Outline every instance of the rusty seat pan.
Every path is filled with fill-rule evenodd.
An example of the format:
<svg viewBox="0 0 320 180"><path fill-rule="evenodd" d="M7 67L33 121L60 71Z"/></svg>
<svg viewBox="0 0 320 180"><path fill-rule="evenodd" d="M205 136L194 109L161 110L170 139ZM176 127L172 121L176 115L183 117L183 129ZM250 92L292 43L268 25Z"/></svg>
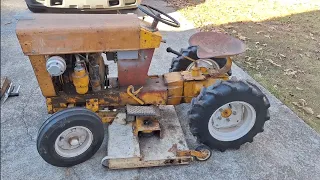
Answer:
<svg viewBox="0 0 320 180"><path fill-rule="evenodd" d="M245 44L240 40L225 34L214 32L199 32L190 37L189 42L190 46L198 46L197 55L200 58L204 58L221 57L219 58L228 57L243 53L245 50Z"/></svg>
<svg viewBox="0 0 320 180"><path fill-rule="evenodd" d="M123 50L135 50L140 49L140 21L136 14L33 14L31 18L19 20L16 30L17 36L23 51L27 55L50 54L57 54L95 52Z"/></svg>

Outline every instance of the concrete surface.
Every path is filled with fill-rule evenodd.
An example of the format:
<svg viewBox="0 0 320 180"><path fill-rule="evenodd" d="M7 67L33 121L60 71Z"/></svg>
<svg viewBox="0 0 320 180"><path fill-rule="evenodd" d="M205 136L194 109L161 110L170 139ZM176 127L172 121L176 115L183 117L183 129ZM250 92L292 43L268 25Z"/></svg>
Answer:
<svg viewBox="0 0 320 180"><path fill-rule="evenodd" d="M21 96L9 99L1 109L1 180L34 179L40 180L51 179L142 179L248 179L320 179L320 136L300 119L295 114L272 95L263 88L271 103L271 120L266 123L264 133L257 135L252 144L246 144L236 151L227 151L223 153L214 151L211 159L205 162L196 162L187 166L179 166L126 170L108 170L100 165L100 160L105 154L105 143L100 149L96 155L88 161L71 168L58 168L45 163L37 153L35 141L38 129L47 116L45 102L42 96L30 64L27 58L22 53L15 35L15 15L25 16L29 13L23 0L2 0L1 5L1 75L9 76L16 83L21 85ZM173 31L164 30L163 34L168 43L162 45L155 55L151 68L150 74L159 74L167 72L171 62L172 55L165 53L165 47L170 46L176 49L187 46L187 38L196 31L190 26L185 24L184 28ZM195 147L195 141L188 131L186 112L189 105L185 104L176 107L181 122L190 146ZM167 4L161 1L148 0L148 4L155 4L158 8L171 12L175 11L165 6ZM235 75L242 78L252 80L249 76L235 65L233 71Z"/></svg>

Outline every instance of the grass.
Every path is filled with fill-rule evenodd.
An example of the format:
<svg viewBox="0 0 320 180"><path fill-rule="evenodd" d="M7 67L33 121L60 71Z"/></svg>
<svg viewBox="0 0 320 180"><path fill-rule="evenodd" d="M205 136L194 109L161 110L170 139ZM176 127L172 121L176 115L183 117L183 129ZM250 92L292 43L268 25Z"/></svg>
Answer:
<svg viewBox="0 0 320 180"><path fill-rule="evenodd" d="M318 132L320 133L320 119L316 117L320 114L320 0L248 0L244 1L232 0L228 1L222 0L194 0L184 1L172 0L167 2L178 8L181 13L197 27L203 31L216 31L229 34L233 36L237 37L246 42L247 46L247 52L234 58L235 62L272 93L279 99L294 111L308 124Z"/></svg>

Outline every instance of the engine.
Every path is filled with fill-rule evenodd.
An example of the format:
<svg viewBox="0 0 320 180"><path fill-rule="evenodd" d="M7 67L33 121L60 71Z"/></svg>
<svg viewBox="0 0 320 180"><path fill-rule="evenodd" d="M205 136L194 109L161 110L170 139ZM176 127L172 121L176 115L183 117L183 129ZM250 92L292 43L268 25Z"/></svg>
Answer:
<svg viewBox="0 0 320 180"><path fill-rule="evenodd" d="M67 94L85 94L89 91L97 92L108 87L107 74L108 76L108 67L105 63L101 53L88 53L86 54L70 54L50 56L46 57L47 59L46 64L46 68L48 72L52 77L56 90L61 91Z"/></svg>

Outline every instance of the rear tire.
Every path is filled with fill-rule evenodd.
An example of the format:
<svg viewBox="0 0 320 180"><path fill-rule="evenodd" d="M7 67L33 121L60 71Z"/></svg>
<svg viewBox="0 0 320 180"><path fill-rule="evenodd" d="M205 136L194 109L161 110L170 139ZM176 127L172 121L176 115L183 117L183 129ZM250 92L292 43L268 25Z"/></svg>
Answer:
<svg viewBox="0 0 320 180"><path fill-rule="evenodd" d="M99 150L104 138L104 130L102 121L96 114L89 110L84 108L68 108L60 111L54 114L44 122L39 131L37 139L37 149L42 158L47 162L52 165L60 167L69 167L84 162L93 156Z"/></svg>
<svg viewBox="0 0 320 180"><path fill-rule="evenodd" d="M263 131L263 127L266 121L270 119L268 108L270 107L269 101L263 93L253 84L241 81L220 81L207 88L203 88L198 96L192 100L191 109L189 112L190 126L191 131L198 139L202 143L213 149L217 149L224 152L227 149L239 149L242 144L253 141L254 136ZM229 113L224 109L230 109ZM221 114L225 112L227 114Z"/></svg>
<svg viewBox="0 0 320 180"><path fill-rule="evenodd" d="M169 70L169 72L175 72L184 71L188 68L187 67L193 62L189 60L182 57L182 56L177 56L179 57L174 57L172 60L171 67ZM190 46L186 49L181 49L180 52L183 56L188 56L189 57L193 59L198 60L199 59L197 55L197 47L195 46ZM227 61L227 59L225 58L210 58L213 60L218 64L220 68L224 67ZM232 74L231 69L228 73L229 76L233 75Z"/></svg>

